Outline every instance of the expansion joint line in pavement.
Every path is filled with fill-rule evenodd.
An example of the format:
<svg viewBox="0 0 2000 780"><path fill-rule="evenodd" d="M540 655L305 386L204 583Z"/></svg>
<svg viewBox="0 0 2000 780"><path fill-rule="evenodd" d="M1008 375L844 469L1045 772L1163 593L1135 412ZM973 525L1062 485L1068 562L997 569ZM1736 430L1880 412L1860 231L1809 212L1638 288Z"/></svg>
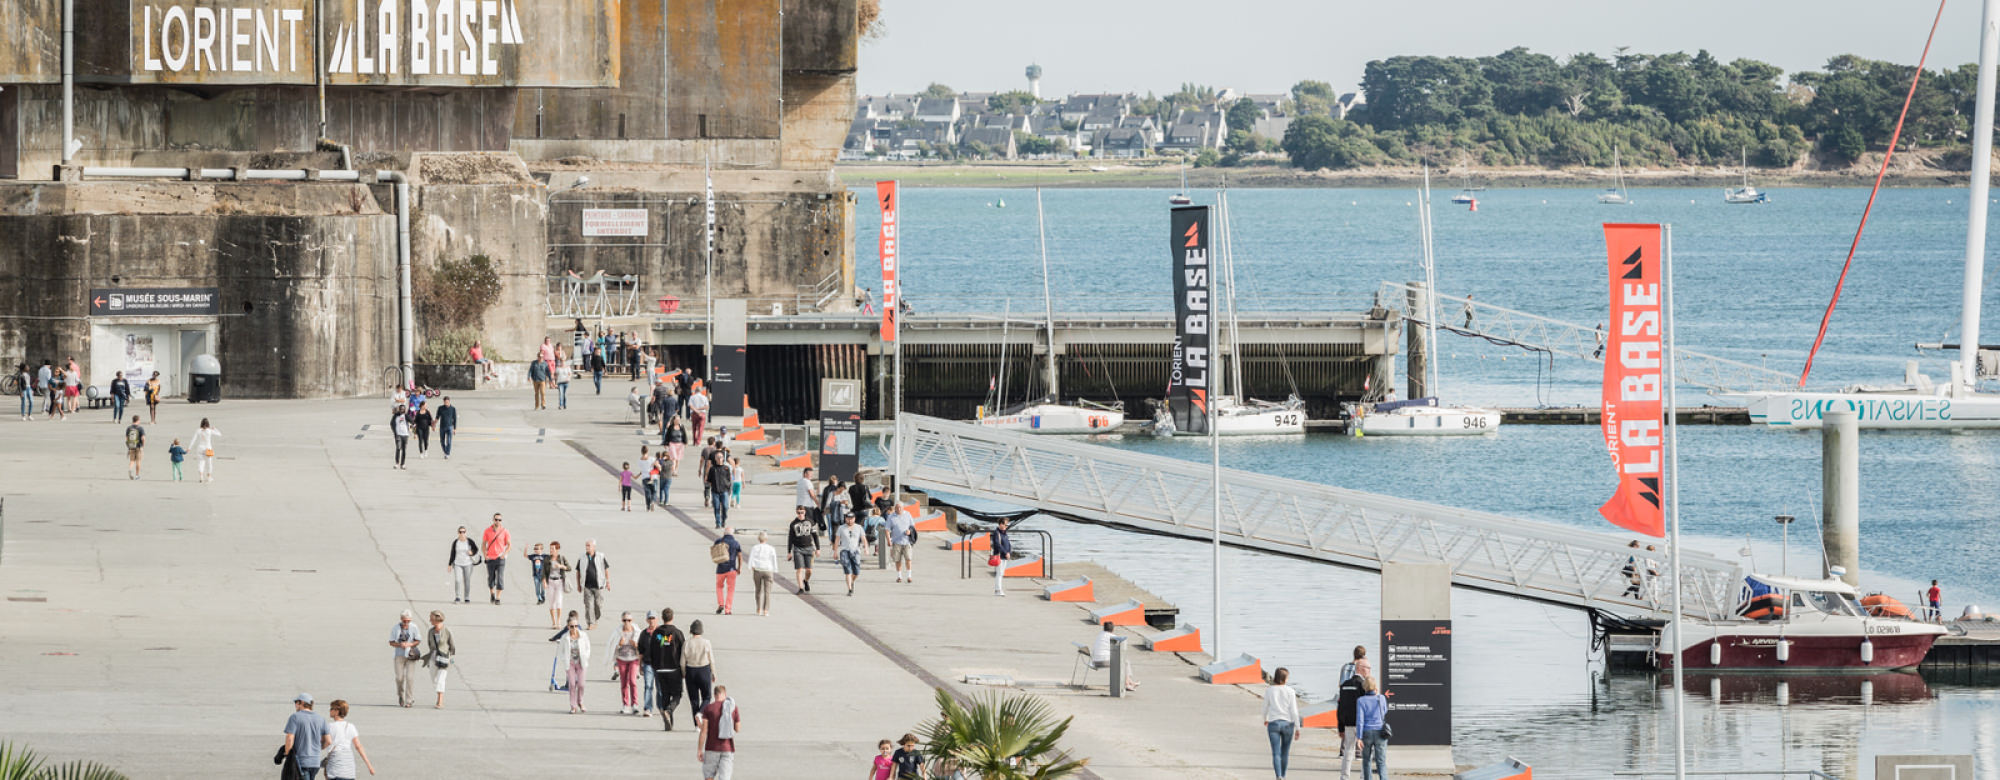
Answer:
<svg viewBox="0 0 2000 780"><path fill-rule="evenodd" d="M835 610L818 597L811 594L800 594L795 583L788 577L778 573L773 579L784 591L800 597L803 602L877 652L933 689L944 690L963 705L970 705L970 699L965 695L903 653L889 646L871 632ZM720 538L713 528L692 518L679 508L668 506L665 510L712 543ZM600 467L608 474L616 476L621 472L578 441L564 439L564 443ZM1092 772L1086 767L1071 775L1081 780L1101 780Z"/></svg>

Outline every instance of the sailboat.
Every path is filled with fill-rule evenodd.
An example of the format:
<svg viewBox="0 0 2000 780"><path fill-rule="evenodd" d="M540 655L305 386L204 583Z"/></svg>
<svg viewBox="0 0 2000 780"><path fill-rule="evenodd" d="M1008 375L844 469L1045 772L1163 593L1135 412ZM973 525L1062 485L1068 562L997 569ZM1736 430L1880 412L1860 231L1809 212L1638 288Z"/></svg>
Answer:
<svg viewBox="0 0 2000 780"><path fill-rule="evenodd" d="M1247 398L1242 372L1243 355L1241 350L1240 329L1235 300L1233 238L1227 192L1218 195L1221 231L1221 253L1217 259L1225 292L1224 304L1227 308L1227 327L1231 370L1218 379L1223 383L1214 398L1216 433L1226 436L1304 434L1307 417L1302 400L1295 393L1281 403Z"/></svg>
<svg viewBox="0 0 2000 780"><path fill-rule="evenodd" d="M1488 408L1441 405L1435 396L1424 398L1353 406L1349 431L1364 436L1451 436L1478 435L1497 431L1501 423L1501 412ZM1432 236L1429 179L1426 167L1423 188L1419 195L1420 257L1423 266L1427 293L1424 320L1431 352L1426 368L1426 388L1434 394L1439 386L1439 348L1437 337L1438 317L1435 276L1435 257Z"/></svg>
<svg viewBox="0 0 2000 780"><path fill-rule="evenodd" d="M1186 173L1186 166L1183 162L1180 173L1181 185L1179 190L1176 194L1169 196L1169 203L1176 206L1189 205L1192 201L1190 196L1186 194L1187 190Z"/></svg>
<svg viewBox="0 0 2000 780"><path fill-rule="evenodd" d="M1036 189L1038 227L1045 306L1045 325L1048 336L1046 369L1050 380L1050 393L1042 398L999 410L991 414L981 407L978 424L1002 429L1054 435L1110 433L1123 424L1125 417L1121 403L1103 404L1083 400L1075 405L1059 403L1053 313L1046 241L1045 222L1040 190ZM1004 383L999 386L995 406L1004 400Z"/></svg>
<svg viewBox="0 0 2000 780"><path fill-rule="evenodd" d="M1749 169L1747 163L1747 146L1742 151L1743 181L1742 186L1734 188L1725 188L1724 193L1725 204L1756 204L1768 202L1767 195L1749 184L1748 177Z"/></svg>
<svg viewBox="0 0 2000 780"><path fill-rule="evenodd" d="M1460 205L1475 204L1477 200L1475 193L1484 190L1484 188L1472 186L1470 174L1468 172L1463 178L1463 186L1459 193L1451 199L1452 203ZM1425 174L1425 179L1428 183L1428 172L1426 167ZM1426 182L1426 192L1429 186Z"/></svg>
<svg viewBox="0 0 2000 780"><path fill-rule="evenodd" d="M1597 196L1598 203L1613 205L1629 205L1631 202L1628 196L1622 174L1622 165L1620 161L1618 148L1614 147L1614 168L1616 179L1616 188L1608 188Z"/></svg>

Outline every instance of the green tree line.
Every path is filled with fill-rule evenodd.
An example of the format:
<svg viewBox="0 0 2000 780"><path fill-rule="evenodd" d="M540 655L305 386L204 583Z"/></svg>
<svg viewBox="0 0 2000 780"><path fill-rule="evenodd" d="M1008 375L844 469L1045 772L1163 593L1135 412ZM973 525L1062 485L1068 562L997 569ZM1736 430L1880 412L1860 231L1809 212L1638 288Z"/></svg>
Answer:
<svg viewBox="0 0 2000 780"><path fill-rule="evenodd" d="M1790 167L1813 153L1830 164L1845 164L1887 144L1915 67L1845 55L1831 59L1822 69L1792 74L1757 60L1720 61L1708 53L1632 54L1620 48L1610 60L1584 52L1564 61L1520 47L1486 58L1402 56L1368 62L1361 85L1366 105L1338 120L1326 108L1330 94L1324 82L1304 81L1293 89L1294 116L1280 144L1294 166L1310 169L1430 162L1490 166L1610 166L1614 148L1628 165L1734 164L1744 149L1755 166ZM1969 135L1977 67L1968 65L1925 72L1902 136L1902 148L1964 149Z"/></svg>

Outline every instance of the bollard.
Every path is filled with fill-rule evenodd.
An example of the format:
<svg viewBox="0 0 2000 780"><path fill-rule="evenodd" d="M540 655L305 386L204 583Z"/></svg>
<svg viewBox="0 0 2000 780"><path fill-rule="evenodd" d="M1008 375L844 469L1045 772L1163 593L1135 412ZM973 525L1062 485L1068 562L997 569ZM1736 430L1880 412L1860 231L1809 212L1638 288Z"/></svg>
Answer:
<svg viewBox="0 0 2000 780"><path fill-rule="evenodd" d="M1834 577L1830 567L1841 567L1845 571L1837 576L1851 586L1859 587L1858 466L1858 416L1853 410L1827 410L1823 416L1822 434L1823 510L1823 541L1829 578Z"/></svg>
<svg viewBox="0 0 2000 780"><path fill-rule="evenodd" d="M876 546L878 569L885 570L889 568L889 554L888 550L890 538L888 526L885 524L877 530Z"/></svg>
<svg viewBox="0 0 2000 780"><path fill-rule="evenodd" d="M1126 694L1126 687L1124 683L1127 678L1125 651L1127 638L1123 636L1114 636L1111 644L1109 661L1110 687L1110 695L1115 698L1123 698Z"/></svg>

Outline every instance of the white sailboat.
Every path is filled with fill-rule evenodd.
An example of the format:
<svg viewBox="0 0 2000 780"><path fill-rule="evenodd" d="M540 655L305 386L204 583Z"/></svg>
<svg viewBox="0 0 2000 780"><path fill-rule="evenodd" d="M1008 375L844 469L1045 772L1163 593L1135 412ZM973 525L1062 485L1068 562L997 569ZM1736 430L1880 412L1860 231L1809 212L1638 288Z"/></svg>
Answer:
<svg viewBox="0 0 2000 780"><path fill-rule="evenodd" d="M1747 146L1742 152L1743 180L1742 186L1735 188L1725 188L1724 193L1725 204L1756 204L1768 202L1767 195L1749 184L1748 177L1749 169L1747 163Z"/></svg>
<svg viewBox="0 0 2000 780"><path fill-rule="evenodd" d="M1616 178L1616 188L1609 188L1598 195L1597 200L1599 204L1618 205L1630 205L1630 201L1622 175L1622 165L1620 161L1619 149L1614 146L1614 170Z"/></svg>
<svg viewBox="0 0 2000 780"><path fill-rule="evenodd" d="M1863 429L1928 429L1939 430L2000 429L2000 396L1975 392L1979 377L1980 322L1992 154L1996 60L2000 60L2000 35L1995 34L1992 2L1988 2L1986 23L1982 25L1969 198L1969 214L1962 285L1959 360L1950 362L1948 383L1936 386L1909 364L1903 385L1887 387L1853 386L1838 392L1787 392L1732 394L1728 397L1744 402L1753 423L1778 428L1818 428L1827 409L1854 410Z"/></svg>
<svg viewBox="0 0 2000 780"><path fill-rule="evenodd" d="M1221 254L1218 258L1224 287L1231 370L1220 378L1225 384L1214 397L1216 408L1214 423L1219 434L1227 436L1304 434L1307 417L1303 401L1294 394L1281 403L1247 398L1242 371L1243 358L1235 297L1233 238L1227 192L1218 194Z"/></svg>
<svg viewBox="0 0 2000 780"><path fill-rule="evenodd" d="M1181 168L1180 175L1181 179L1180 188L1175 194L1169 197L1169 204L1175 206L1188 205L1192 203L1191 197L1187 194L1186 166L1184 162Z"/></svg>
<svg viewBox="0 0 2000 780"><path fill-rule="evenodd" d="M1457 436L1486 434L1497 431L1501 423L1501 414L1497 410L1480 407L1442 405L1434 396L1404 401L1357 405L1353 407L1349 431L1364 436ZM1420 259L1423 265L1427 294L1424 316L1431 356L1426 365L1426 389L1435 394L1439 387L1439 346L1437 338L1437 309L1434 247L1432 237L1429 178L1426 167L1423 188L1419 195Z"/></svg>
<svg viewBox="0 0 2000 780"><path fill-rule="evenodd" d="M1103 404L1086 401L1073 405L1060 403L1050 279L1046 246L1045 222L1040 190L1036 189L1038 227L1045 306L1045 325L1048 336L1047 363L1050 391L1046 397L987 414L983 406L977 422L982 425L1039 434L1063 435L1109 433L1123 424L1125 417L1121 403ZM996 401L1004 399L1004 382L1000 387Z"/></svg>

